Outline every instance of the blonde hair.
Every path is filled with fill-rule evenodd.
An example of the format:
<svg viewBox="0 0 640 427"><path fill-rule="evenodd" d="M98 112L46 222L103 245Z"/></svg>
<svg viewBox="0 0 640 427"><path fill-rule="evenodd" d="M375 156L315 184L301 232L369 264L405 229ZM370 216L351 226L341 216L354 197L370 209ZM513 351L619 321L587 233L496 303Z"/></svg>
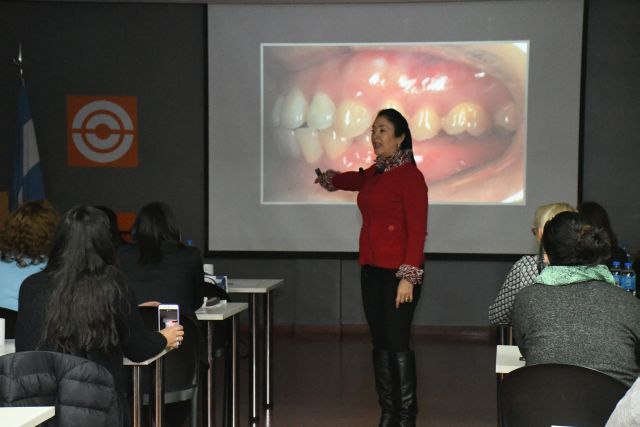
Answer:
<svg viewBox="0 0 640 427"><path fill-rule="evenodd" d="M534 223L534 227L537 231L543 229L546 223L558 214L562 212L578 212L574 207L567 203L561 202L563 203L554 203L540 206L536 209L535 214Z"/></svg>

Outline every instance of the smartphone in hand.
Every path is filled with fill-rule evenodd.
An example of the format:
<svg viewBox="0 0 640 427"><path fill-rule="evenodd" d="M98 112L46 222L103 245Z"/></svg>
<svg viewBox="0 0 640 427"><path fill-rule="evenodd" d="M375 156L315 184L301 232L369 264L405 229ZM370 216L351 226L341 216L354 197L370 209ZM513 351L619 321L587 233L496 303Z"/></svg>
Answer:
<svg viewBox="0 0 640 427"><path fill-rule="evenodd" d="M158 330L162 329L179 324L179 305L175 304L160 304L158 307Z"/></svg>

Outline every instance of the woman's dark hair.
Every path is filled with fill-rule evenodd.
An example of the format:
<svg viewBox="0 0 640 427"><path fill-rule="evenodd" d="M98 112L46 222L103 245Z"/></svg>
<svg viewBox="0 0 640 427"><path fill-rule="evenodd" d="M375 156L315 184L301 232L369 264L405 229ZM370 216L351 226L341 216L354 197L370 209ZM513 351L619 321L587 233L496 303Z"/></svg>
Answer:
<svg viewBox="0 0 640 427"><path fill-rule="evenodd" d="M124 288L122 276L117 268L114 250L110 237L108 219L102 211L89 206L76 206L66 213L55 232L46 269L55 287L47 309L45 330L41 342L53 346L62 352L76 354L96 349L107 351L119 344L118 321L117 314L124 298Z"/></svg>
<svg viewBox="0 0 640 427"><path fill-rule="evenodd" d="M376 118L383 116L392 123L394 127L394 135L398 137L404 134L404 138L399 148L401 150L412 149L412 138L408 123L404 116L396 110L391 108L381 110L377 113ZM412 153L411 158L413 163L415 164L415 160Z"/></svg>
<svg viewBox="0 0 640 427"><path fill-rule="evenodd" d="M180 242L180 234L174 214L168 204L160 202L153 202L144 206L140 211L137 217L132 230L132 235L134 240L138 245L140 255L139 262L142 264L148 264L160 262L162 258L161 244L166 241L175 242Z"/></svg>
<svg viewBox="0 0 640 427"><path fill-rule="evenodd" d="M592 226L581 214L573 212L562 212L546 223L542 238L543 247L548 256L550 265L561 265L565 266L582 265L599 265L610 256L610 241L605 231L601 228Z"/></svg>
<svg viewBox="0 0 640 427"><path fill-rule="evenodd" d="M108 207L104 206L94 206L98 209L105 213L109 221L109 227L111 238L113 244L116 249L121 246L127 244L123 238L118 228L117 221L117 215L113 210Z"/></svg>
<svg viewBox="0 0 640 427"><path fill-rule="evenodd" d="M592 201L587 201L578 205L578 210L586 219L590 224L596 227L602 228L608 236L612 246L617 246L618 244L617 238L611 226L607 211L599 204Z"/></svg>

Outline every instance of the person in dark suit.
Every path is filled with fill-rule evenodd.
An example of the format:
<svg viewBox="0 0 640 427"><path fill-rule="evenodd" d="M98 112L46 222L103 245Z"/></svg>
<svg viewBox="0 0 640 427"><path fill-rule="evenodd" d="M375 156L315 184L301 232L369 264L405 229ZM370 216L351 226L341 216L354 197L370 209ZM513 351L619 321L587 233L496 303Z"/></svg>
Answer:
<svg viewBox="0 0 640 427"><path fill-rule="evenodd" d="M138 304L154 305L159 303L168 304L179 304L181 313L193 316L196 309L202 305L203 297L201 290L204 276L202 259L199 252L195 247L187 246L180 242L180 234L174 214L167 203L153 202L146 205L140 210L132 229L133 245L121 246L117 253L119 263L128 285L132 288L136 296Z"/></svg>

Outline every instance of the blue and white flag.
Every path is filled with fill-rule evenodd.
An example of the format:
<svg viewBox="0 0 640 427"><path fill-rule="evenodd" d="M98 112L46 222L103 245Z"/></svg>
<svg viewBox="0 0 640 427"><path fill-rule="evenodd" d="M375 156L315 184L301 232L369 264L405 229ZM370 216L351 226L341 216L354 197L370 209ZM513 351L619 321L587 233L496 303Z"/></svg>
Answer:
<svg viewBox="0 0 640 427"><path fill-rule="evenodd" d="M42 171L38 150L34 125L29 104L27 92L25 85L21 84L19 92L18 109L18 126L17 139L14 154L14 167L11 181L10 204L10 210L14 209L24 202L34 200L40 200L44 199L44 189Z"/></svg>

